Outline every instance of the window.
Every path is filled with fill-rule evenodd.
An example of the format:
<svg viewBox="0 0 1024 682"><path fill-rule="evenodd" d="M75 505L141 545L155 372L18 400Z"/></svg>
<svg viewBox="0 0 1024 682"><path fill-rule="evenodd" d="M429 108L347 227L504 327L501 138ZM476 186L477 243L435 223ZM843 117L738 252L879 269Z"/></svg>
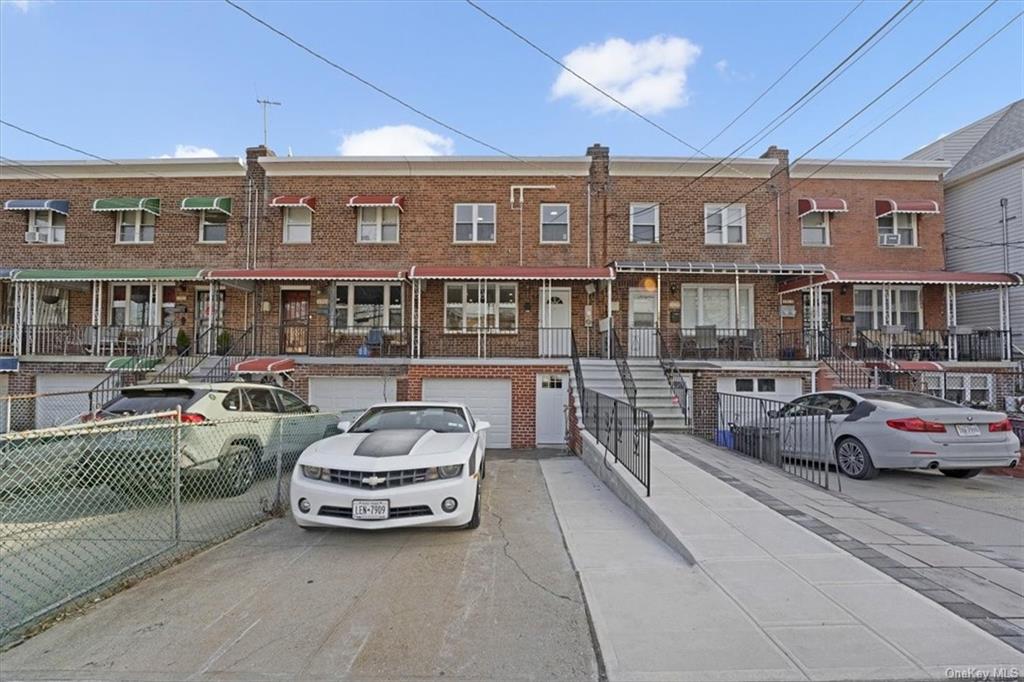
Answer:
<svg viewBox="0 0 1024 682"><path fill-rule="evenodd" d="M276 394L285 413L308 413L310 411L306 403L292 393L280 389Z"/></svg>
<svg viewBox="0 0 1024 682"><path fill-rule="evenodd" d="M757 380L757 388L758 392L767 392L774 393L776 390L776 382L774 378L763 378Z"/></svg>
<svg viewBox="0 0 1024 682"><path fill-rule="evenodd" d="M311 243L312 212L307 206L293 206L284 208L284 218L283 243Z"/></svg>
<svg viewBox="0 0 1024 682"><path fill-rule="evenodd" d="M152 286L147 284L112 284L110 291L111 308L110 315L110 324L117 327L132 326L147 326L152 324ZM174 316L173 309L176 304L175 288L170 285L158 285L156 305L160 306L162 320L158 324L168 325L173 323Z"/></svg>
<svg viewBox="0 0 1024 682"><path fill-rule="evenodd" d="M273 394L270 390L261 388L245 388L245 394L247 395L252 411L257 412L279 412L278 407Z"/></svg>
<svg viewBox="0 0 1024 682"><path fill-rule="evenodd" d="M399 210L397 206L377 207L364 206L358 209L358 231L357 240L362 243L399 243Z"/></svg>
<svg viewBox="0 0 1024 682"><path fill-rule="evenodd" d="M927 373L923 374L925 392L936 397L960 404L965 402L976 403L992 403L992 376L983 374L941 373Z"/></svg>
<svg viewBox="0 0 1024 682"><path fill-rule="evenodd" d="M210 243L226 243L228 215L219 211L202 210L200 213L200 241Z"/></svg>
<svg viewBox="0 0 1024 682"><path fill-rule="evenodd" d="M656 203L630 203L630 241L634 243L658 243L660 236L660 205Z"/></svg>
<svg viewBox="0 0 1024 682"><path fill-rule="evenodd" d="M889 289L889 298L888 305L891 312L891 320L893 325L902 325L906 330L915 331L921 328L922 314L920 306L921 298L921 289L916 287L894 287ZM855 329L860 330L870 330L881 329L884 325L882 309L885 291L879 287L854 287L854 301Z"/></svg>
<svg viewBox="0 0 1024 682"><path fill-rule="evenodd" d="M802 245L809 246L826 246L830 244L829 233L829 218L827 212L810 212L801 218L801 235Z"/></svg>
<svg viewBox="0 0 1024 682"><path fill-rule="evenodd" d="M754 392L754 379L735 379L735 388L736 392Z"/></svg>
<svg viewBox="0 0 1024 682"><path fill-rule="evenodd" d="M728 245L746 244L746 204L737 204L704 204L705 226L705 243L711 245L717 244Z"/></svg>
<svg viewBox="0 0 1024 682"><path fill-rule="evenodd" d="M458 243L471 243L475 242L494 243L496 234L495 215L496 204L455 204L455 215L454 241Z"/></svg>
<svg viewBox="0 0 1024 682"><path fill-rule="evenodd" d="M738 393L755 392L762 393L774 393L776 389L776 383L774 378L760 378L756 379L750 378L739 378L735 380L735 391Z"/></svg>
<svg viewBox="0 0 1024 682"><path fill-rule="evenodd" d="M225 410L234 411L249 411L249 407L248 402L241 389L232 389L224 399L222 404Z"/></svg>
<svg viewBox="0 0 1024 682"><path fill-rule="evenodd" d="M892 213L877 219L878 241L879 246L890 247L900 247L917 246L917 215L910 213Z"/></svg>
<svg viewBox="0 0 1024 682"><path fill-rule="evenodd" d="M682 328L688 333L694 333L694 327L712 325L720 329L735 329L738 321L739 329L753 329L753 287L745 284L739 288L739 310L736 309L736 287L729 285L692 285L682 287Z"/></svg>
<svg viewBox="0 0 1024 682"><path fill-rule="evenodd" d="M333 324L335 329L401 328L403 323L402 284L369 284L337 283L335 287Z"/></svg>
<svg viewBox="0 0 1024 682"><path fill-rule="evenodd" d="M514 331L518 328L517 284L506 284L448 283L445 290L445 331L474 331L479 329Z"/></svg>
<svg viewBox="0 0 1024 682"><path fill-rule="evenodd" d="M118 211L118 224L117 243L153 243L155 235L155 215L147 211L138 210L134 211Z"/></svg>
<svg viewBox="0 0 1024 682"><path fill-rule="evenodd" d="M570 239L569 217L570 213L570 204L540 204L541 217L540 238L541 243L569 243Z"/></svg>
<svg viewBox="0 0 1024 682"><path fill-rule="evenodd" d="M28 222L25 240L28 243L61 244L65 242L66 216L55 211L43 210L30 210L28 214Z"/></svg>

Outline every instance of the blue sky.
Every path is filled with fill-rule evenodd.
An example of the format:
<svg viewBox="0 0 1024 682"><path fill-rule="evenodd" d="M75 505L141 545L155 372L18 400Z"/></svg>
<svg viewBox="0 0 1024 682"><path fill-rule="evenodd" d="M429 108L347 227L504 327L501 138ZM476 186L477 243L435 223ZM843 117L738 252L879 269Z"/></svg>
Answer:
<svg viewBox="0 0 1024 682"><path fill-rule="evenodd" d="M491 152L414 114L316 60L222 2L65 2L3 0L0 10L0 117L111 159L209 153L236 156L263 138L257 95L284 102L272 111L270 143L278 154L323 155L375 152L486 154ZM602 99L465 3L238 2L246 8L336 61L448 123L511 153L580 155L593 142L608 144L616 154L691 155L692 151ZM480 2L484 7L561 59L566 59L690 144L701 146L853 7L856 2L692 3ZM1024 26L1020 19L952 75L846 156L895 159L1024 95ZM984 6L980 3L928 0L829 88L750 153L756 156L770 143L789 148L796 157L896 79ZM841 27L741 120L705 150L712 155L726 155L793 101L892 14L901 2L864 2ZM922 69L811 156L833 157L1024 8L1023 0L1002 0ZM18 159L74 158L74 154L0 127L0 155Z"/></svg>

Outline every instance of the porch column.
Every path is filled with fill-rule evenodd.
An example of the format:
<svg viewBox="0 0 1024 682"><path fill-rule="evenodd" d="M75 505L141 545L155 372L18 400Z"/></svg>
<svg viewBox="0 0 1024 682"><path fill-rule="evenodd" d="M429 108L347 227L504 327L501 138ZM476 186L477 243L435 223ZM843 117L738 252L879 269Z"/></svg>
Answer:
<svg viewBox="0 0 1024 682"><path fill-rule="evenodd" d="M814 341L813 346L815 359L820 358L821 350L820 346L821 342L822 320L822 303L823 297L821 284L812 287L810 294L810 302L812 322L811 326L814 337Z"/></svg>
<svg viewBox="0 0 1024 682"><path fill-rule="evenodd" d="M215 312L215 299L216 295L215 282L211 281L208 288L208 295L207 299L206 310L202 311L206 316L206 340L205 349L208 354L214 350L213 338L214 334L213 331Z"/></svg>
<svg viewBox="0 0 1024 682"><path fill-rule="evenodd" d="M891 287L884 283L881 288L882 302L882 326L887 327L892 325L892 302L891 298L892 292Z"/></svg>
<svg viewBox="0 0 1024 682"><path fill-rule="evenodd" d="M34 282L29 285L27 306L28 316L28 323L32 330L29 343L29 353L34 355L37 351L37 339L39 331L38 324L38 291L39 287L38 283Z"/></svg>
<svg viewBox="0 0 1024 682"><path fill-rule="evenodd" d="M24 285L19 282L12 283L13 293L13 320L14 324L13 333L13 352L15 356L21 356L23 349L24 323Z"/></svg>
<svg viewBox="0 0 1024 682"><path fill-rule="evenodd" d="M661 273L658 271L656 278L656 309L655 328L660 330L661 322L662 291L661 282Z"/></svg>
<svg viewBox="0 0 1024 682"><path fill-rule="evenodd" d="M958 324L957 317L957 288L955 283L947 283L945 288L946 310L947 328L950 332L948 338L947 356L950 361L956 361L958 358L958 337L954 332Z"/></svg>
<svg viewBox="0 0 1024 682"><path fill-rule="evenodd" d="M740 297L740 279L738 273L734 277L734 316L733 314L734 322L733 330L739 330L739 319Z"/></svg>
<svg viewBox="0 0 1024 682"><path fill-rule="evenodd" d="M999 288L1000 330L1000 341L1002 356L1002 360L1007 361L1012 359L1012 342L1011 335L1008 331L1009 326L1010 314L1009 287L1001 287Z"/></svg>

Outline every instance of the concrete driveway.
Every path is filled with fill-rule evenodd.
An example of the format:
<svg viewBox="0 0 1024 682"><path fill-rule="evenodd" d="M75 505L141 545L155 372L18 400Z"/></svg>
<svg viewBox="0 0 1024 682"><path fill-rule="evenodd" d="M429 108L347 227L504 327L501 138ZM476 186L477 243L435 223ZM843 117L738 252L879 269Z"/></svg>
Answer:
<svg viewBox="0 0 1024 682"><path fill-rule="evenodd" d="M5 679L99 679L166 680L193 679L404 679L420 677L466 679L597 679L598 666L583 600L537 459L554 453L494 452L488 467L483 525L476 531L422 529L395 532L303 531L286 518L274 520L141 583L2 654Z"/></svg>

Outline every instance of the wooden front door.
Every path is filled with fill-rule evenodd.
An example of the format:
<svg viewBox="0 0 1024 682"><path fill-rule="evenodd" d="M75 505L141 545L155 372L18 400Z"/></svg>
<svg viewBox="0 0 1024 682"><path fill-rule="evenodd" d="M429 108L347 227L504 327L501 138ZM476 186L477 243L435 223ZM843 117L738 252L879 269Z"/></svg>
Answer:
<svg viewBox="0 0 1024 682"><path fill-rule="evenodd" d="M310 292L306 290L283 290L281 294L281 352L287 354L306 354L308 347L308 326L310 318Z"/></svg>

